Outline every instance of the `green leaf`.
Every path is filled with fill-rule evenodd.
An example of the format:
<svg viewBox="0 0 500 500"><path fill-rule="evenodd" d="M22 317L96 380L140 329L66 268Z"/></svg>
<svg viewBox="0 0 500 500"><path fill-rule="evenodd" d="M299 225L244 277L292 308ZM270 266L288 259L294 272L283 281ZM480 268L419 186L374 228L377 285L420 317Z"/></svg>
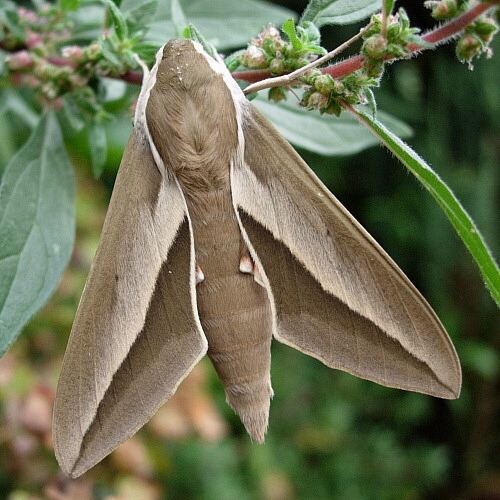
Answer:
<svg viewBox="0 0 500 500"><path fill-rule="evenodd" d="M176 36L181 36L185 28L188 27L188 22L179 0L171 0L171 16L174 27L176 31Z"/></svg>
<svg viewBox="0 0 500 500"><path fill-rule="evenodd" d="M40 118L36 111L34 111L18 91L3 89L0 95L0 115L3 119L0 122L0 180L9 161L14 155L16 151L16 141L15 137L19 135L19 121L31 129L35 128L38 123Z"/></svg>
<svg viewBox="0 0 500 500"><path fill-rule="evenodd" d="M112 19L116 34L119 40L122 41L128 38L128 28L126 20L124 15L121 11L112 0L100 0L108 9L110 13Z"/></svg>
<svg viewBox="0 0 500 500"><path fill-rule="evenodd" d="M8 90L4 90L2 93L2 97L0 107L2 112L0 116L5 116L4 113L10 113L14 115L30 128L34 128L39 122L39 115L28 104L26 100L22 98L19 92Z"/></svg>
<svg viewBox="0 0 500 500"><path fill-rule="evenodd" d="M134 6L129 10L125 12L125 9L122 7L129 30L130 34L132 35L139 32L147 32L148 26L154 18L158 7L158 0L147 0L138 4L134 1Z"/></svg>
<svg viewBox="0 0 500 500"><path fill-rule="evenodd" d="M288 19L282 26L282 30L288 37L290 42L295 50L299 50L302 48L302 44L297 36L294 19Z"/></svg>
<svg viewBox="0 0 500 500"><path fill-rule="evenodd" d="M81 44L93 42L102 36L102 29L104 10L101 5L89 4L91 5L81 4L80 8L70 14L69 18L72 22L74 27L71 33L71 41L80 43Z"/></svg>
<svg viewBox="0 0 500 500"><path fill-rule="evenodd" d="M307 21L314 23L319 28L326 25L338 24L342 25L354 23L367 18L373 13L381 10L381 0L311 0L305 10L301 18L299 25Z"/></svg>
<svg viewBox="0 0 500 500"><path fill-rule="evenodd" d="M64 95L64 100L65 104L62 109L63 120L63 124L66 122L73 130L77 132L81 131L84 127L85 123L82 117L82 113L74 99L74 97L70 94Z"/></svg>
<svg viewBox="0 0 500 500"><path fill-rule="evenodd" d="M113 65L117 67L121 64L121 62L118 56L115 52L115 49L108 36L102 37L99 41L100 48L102 53L106 60L107 60Z"/></svg>
<svg viewBox="0 0 500 500"><path fill-rule="evenodd" d="M15 5L13 2L6 2L4 6L0 10L0 23L5 25L12 34L19 40L24 40L25 36L24 27L20 24Z"/></svg>
<svg viewBox="0 0 500 500"><path fill-rule="evenodd" d="M71 255L74 238L74 180L72 167L65 150L59 125L53 114L49 114L42 118L28 141L7 166L0 188L0 354L4 353L25 323L41 308L54 291Z"/></svg>
<svg viewBox="0 0 500 500"><path fill-rule="evenodd" d="M439 177L424 160L405 143L392 133L377 120L373 119L369 114L353 109L355 115L410 171L434 197L451 223L478 265L486 285L496 303L500 307L500 271L493 257L482 236L471 218L450 189Z"/></svg>
<svg viewBox="0 0 500 500"><path fill-rule="evenodd" d="M210 44L194 25L190 23L184 31L183 36L190 39L195 41L201 44L205 52L217 61L219 58L218 54L214 46Z"/></svg>
<svg viewBox="0 0 500 500"><path fill-rule="evenodd" d="M261 93L253 102L268 118L285 138L296 146L323 155L350 155L363 150L378 143L377 139L367 130L360 126L355 119L347 113L343 113L338 119L328 115L321 115L316 112L309 111L299 107L294 99L290 98L277 104L270 102ZM404 136L411 136L411 129L402 122L379 110L378 115L382 121L399 135Z"/></svg>
<svg viewBox="0 0 500 500"><path fill-rule="evenodd" d="M94 121L90 126L88 136L90 155L92 170L95 177L97 179L101 176L106 161L107 151L107 139L104 125L99 121Z"/></svg>
<svg viewBox="0 0 500 500"><path fill-rule="evenodd" d="M76 10L79 6L80 2L80 0L59 0L59 4L62 10L67 11L72 11Z"/></svg>
<svg viewBox="0 0 500 500"><path fill-rule="evenodd" d="M319 45L321 41L321 37L320 32L316 25L308 21L304 21L299 27L299 31L302 32L310 44L314 44Z"/></svg>
<svg viewBox="0 0 500 500"><path fill-rule="evenodd" d="M271 22L279 26L296 15L293 11L272 5L266 1L256 0L235 1L231 0L218 0L214 2L209 2L205 0L183 0L182 5L184 13L188 23L192 23L204 35L208 42L220 50L236 48L246 46L250 38L260 32L262 28ZM145 38L161 46L170 38L177 37L171 13L171 0L165 0L159 3L156 19L151 23L150 28Z"/></svg>
<svg viewBox="0 0 500 500"><path fill-rule="evenodd" d="M147 62L148 61L153 61L156 54L159 48L157 44L150 42L142 42L135 44L133 49L135 54L142 60Z"/></svg>

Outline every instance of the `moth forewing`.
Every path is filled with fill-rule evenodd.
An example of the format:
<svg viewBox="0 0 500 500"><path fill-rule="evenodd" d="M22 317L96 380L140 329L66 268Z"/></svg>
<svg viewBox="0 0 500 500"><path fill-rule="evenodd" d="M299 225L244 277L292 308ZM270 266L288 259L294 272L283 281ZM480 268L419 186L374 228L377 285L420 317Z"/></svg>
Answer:
<svg viewBox="0 0 500 500"><path fill-rule="evenodd" d="M155 160L147 137L142 134L141 127L136 127L123 156L99 245L74 322L59 381L54 409L53 433L56 455L63 470L71 476L78 476L100 460L141 427L176 389L180 382L206 352L207 344L197 315L194 270L194 250L185 201L176 180L162 173Z"/></svg>
<svg viewBox="0 0 500 500"><path fill-rule="evenodd" d="M241 225L262 265L275 301L277 324L274 334L277 339L319 359L330 367L338 368L385 385L417 391L447 398L458 397L461 381L460 365L453 346L444 328L430 306L393 261L329 191L258 110L249 104L244 116L245 162L241 168L234 168L232 180L234 202L240 216Z"/></svg>

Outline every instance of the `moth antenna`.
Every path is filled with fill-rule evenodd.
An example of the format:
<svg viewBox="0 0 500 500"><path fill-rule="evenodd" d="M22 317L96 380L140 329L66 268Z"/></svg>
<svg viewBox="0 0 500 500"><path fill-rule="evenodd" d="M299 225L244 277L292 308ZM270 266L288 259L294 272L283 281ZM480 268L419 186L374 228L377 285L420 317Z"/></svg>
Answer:
<svg viewBox="0 0 500 500"><path fill-rule="evenodd" d="M134 60L138 63L141 68L143 72L143 82L148 76L150 71L148 67L144 61L140 58L138 54L134 54L133 57Z"/></svg>

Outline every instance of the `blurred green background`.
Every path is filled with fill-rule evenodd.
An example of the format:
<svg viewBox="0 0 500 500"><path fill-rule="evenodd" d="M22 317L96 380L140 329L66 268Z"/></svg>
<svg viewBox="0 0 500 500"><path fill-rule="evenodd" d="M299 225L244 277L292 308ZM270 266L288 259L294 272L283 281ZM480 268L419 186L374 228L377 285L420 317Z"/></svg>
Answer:
<svg viewBox="0 0 500 500"><path fill-rule="evenodd" d="M500 499L499 350L500 317L472 261L435 202L387 151L377 146L351 157L325 158L301 150L304 158L352 213L384 247L434 307L454 341L462 363L464 382L460 399L451 402L382 387L327 368L315 360L274 341L272 353L272 379L275 396L272 402L269 432L264 446L252 444L232 410L225 404L223 389L206 359L181 386L176 396L132 439L79 480L67 480L58 469L51 448L50 425L53 396L67 337L98 238L119 160L130 131L128 107L138 88L131 87L128 98L114 105L121 117L108 127L108 163L101 182L94 180L90 171L85 133L65 138L77 172L77 240L72 261L51 301L30 323L12 349L0 361L0 497L12 500L45 498L69 500L91 498L155 499L164 498L236 499ZM445 46L389 68L381 88L375 92L380 108L406 121L415 133L408 141L455 191L497 255L499 246L500 63L498 57L475 62L473 73L455 60L453 46ZM0 154L5 159L30 133L20 121L8 141L0 144ZM355 33L355 28L335 28L324 30L324 45L331 49ZM420 2L398 2L406 7L414 23L426 29L429 17ZM283 2L278 3L302 12L306 2Z"/></svg>

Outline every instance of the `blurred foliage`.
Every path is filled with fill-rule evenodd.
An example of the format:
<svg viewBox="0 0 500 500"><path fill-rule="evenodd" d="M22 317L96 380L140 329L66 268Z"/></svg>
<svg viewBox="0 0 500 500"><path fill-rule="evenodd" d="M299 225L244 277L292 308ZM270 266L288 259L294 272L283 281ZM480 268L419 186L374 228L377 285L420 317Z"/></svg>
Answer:
<svg viewBox="0 0 500 500"><path fill-rule="evenodd" d="M82 478L70 481L58 470L51 446L51 412L57 377L73 316L98 240L116 169L130 130L128 108L138 88L132 88L118 101L110 102L108 111L122 112L118 120L106 125L108 152L102 183L92 179L86 133L74 134L65 138L77 173L77 241L71 262L54 297L29 325L16 345L0 360L0 498L69 500L99 498L151 500L165 498L234 499L395 499L500 499L499 315L470 258L437 205L383 148L374 148L347 158L327 158L304 153L305 158L346 206L389 252L435 308L453 339L462 362L464 381L461 399L452 402L386 388L326 368L317 361L274 341L272 378L275 395L271 407L270 427L265 446L252 444L237 417L225 403L222 387L206 359L184 382L177 393L140 432ZM497 255L499 246L499 178L500 138L499 59L477 61L472 73L456 62L452 49L442 47L411 62L395 64L377 96L379 107L406 121L415 130L411 145L434 166L466 205ZM26 125L20 121L17 135L0 141L0 155L9 154L10 147L26 138ZM325 43L334 46L345 39L341 28L325 32ZM412 19L420 18L414 2L405 2ZM493 49L500 53L498 40Z"/></svg>

